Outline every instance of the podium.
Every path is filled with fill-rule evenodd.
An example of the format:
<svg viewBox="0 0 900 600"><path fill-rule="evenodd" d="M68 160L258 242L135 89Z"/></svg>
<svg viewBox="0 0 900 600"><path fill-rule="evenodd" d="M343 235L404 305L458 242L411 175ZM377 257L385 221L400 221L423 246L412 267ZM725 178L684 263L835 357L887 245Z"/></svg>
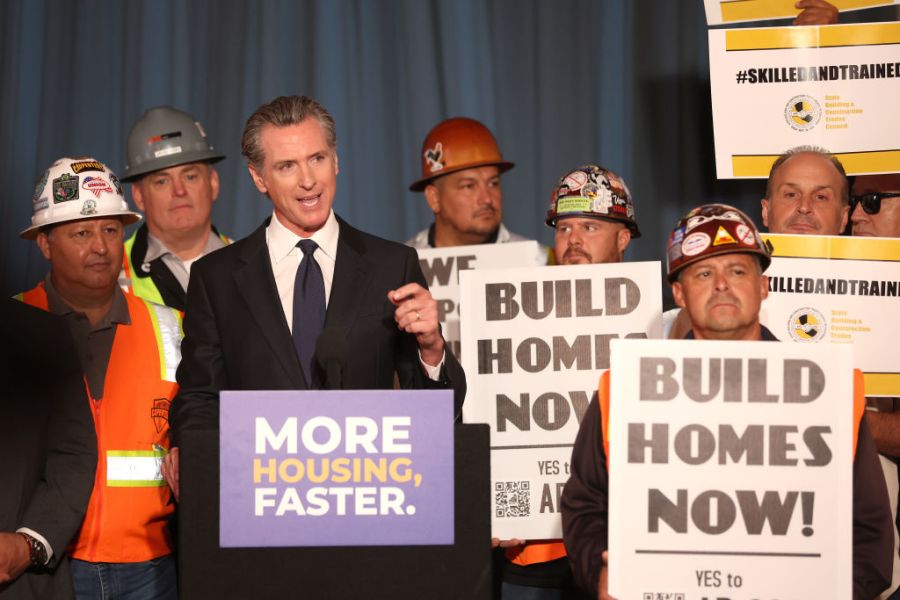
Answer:
<svg viewBox="0 0 900 600"><path fill-rule="evenodd" d="M490 600L492 579L490 537L490 479L489 430L487 425L456 425L454 433L455 544L451 545L421 546L225 548L219 547L219 441L216 432L185 432L182 436L180 450L181 499L178 509L177 549L180 597L187 600L200 599L326 598L330 600L373 599Z"/></svg>

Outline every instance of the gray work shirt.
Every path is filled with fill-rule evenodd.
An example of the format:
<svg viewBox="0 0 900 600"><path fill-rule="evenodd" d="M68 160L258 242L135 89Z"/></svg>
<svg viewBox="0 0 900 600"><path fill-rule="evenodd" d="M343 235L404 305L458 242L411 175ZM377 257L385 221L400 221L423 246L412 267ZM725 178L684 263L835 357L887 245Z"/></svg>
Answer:
<svg viewBox="0 0 900 600"><path fill-rule="evenodd" d="M164 263L179 282L182 288L186 291L188 285L191 265L197 260L213 251L221 248L226 245L218 235L211 231L207 239L207 243L199 256L189 260L183 260L167 248L163 242L148 232L147 237L147 251L144 258L144 263L148 265L154 260L161 257ZM145 271L149 272L149 267Z"/></svg>
<svg viewBox="0 0 900 600"><path fill-rule="evenodd" d="M102 399L106 375L116 330L118 324L130 325L131 321L126 300L120 288L115 286L113 300L110 309L102 319L92 326L86 315L76 311L66 302L55 288L49 274L45 278L45 287L48 299L49 312L62 317L69 329L92 397L96 400Z"/></svg>

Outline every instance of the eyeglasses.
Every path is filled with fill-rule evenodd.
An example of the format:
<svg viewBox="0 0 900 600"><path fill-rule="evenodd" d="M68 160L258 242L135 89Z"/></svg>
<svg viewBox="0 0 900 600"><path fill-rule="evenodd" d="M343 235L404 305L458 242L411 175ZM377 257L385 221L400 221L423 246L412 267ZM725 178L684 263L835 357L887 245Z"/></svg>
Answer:
<svg viewBox="0 0 900 600"><path fill-rule="evenodd" d="M850 201L850 213L852 214L857 204L861 204L864 212L870 215L878 214L881 207L881 202L883 198L900 197L900 192L874 192L856 196L851 196Z"/></svg>

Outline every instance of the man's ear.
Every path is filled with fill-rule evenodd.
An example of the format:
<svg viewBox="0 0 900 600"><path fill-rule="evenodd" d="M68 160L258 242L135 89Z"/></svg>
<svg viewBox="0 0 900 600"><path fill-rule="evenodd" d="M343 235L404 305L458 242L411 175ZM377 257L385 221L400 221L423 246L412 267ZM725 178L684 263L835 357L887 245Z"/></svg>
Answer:
<svg viewBox="0 0 900 600"><path fill-rule="evenodd" d="M440 193L436 185L432 183L426 186L424 193L427 202L434 214L440 214Z"/></svg>
<svg viewBox="0 0 900 600"><path fill-rule="evenodd" d="M51 251L48 236L48 234L44 232L39 232L35 240L38 247L40 251L46 260L51 261Z"/></svg>
<svg viewBox="0 0 900 600"><path fill-rule="evenodd" d="M211 197L213 202L216 202L219 192L219 178L217 170L210 165L208 166L209 172L209 178L211 190Z"/></svg>
<svg viewBox="0 0 900 600"><path fill-rule="evenodd" d="M267 187L264 180L261 175L256 169L253 165L248 165L248 170L253 181L255 185L259 192L263 194L267 194Z"/></svg>
<svg viewBox="0 0 900 600"><path fill-rule="evenodd" d="M145 206L143 201L141 188L139 183L132 183L130 186L132 198L134 203L136 207L140 212L145 213Z"/></svg>
<svg viewBox="0 0 900 600"><path fill-rule="evenodd" d="M632 236L631 231L626 227L617 232L617 249L620 254L624 252L629 244Z"/></svg>
<svg viewBox="0 0 900 600"><path fill-rule="evenodd" d="M671 284L671 287L674 301L679 308L685 309L684 295L683 292L682 285L680 281L676 281Z"/></svg>
<svg viewBox="0 0 900 600"><path fill-rule="evenodd" d="M768 199L764 198L760 200L761 208L761 218L763 225L767 228L769 227L768 220Z"/></svg>
<svg viewBox="0 0 900 600"><path fill-rule="evenodd" d="M768 296L769 283L769 279L767 275L760 275L761 295L761 300L765 300Z"/></svg>

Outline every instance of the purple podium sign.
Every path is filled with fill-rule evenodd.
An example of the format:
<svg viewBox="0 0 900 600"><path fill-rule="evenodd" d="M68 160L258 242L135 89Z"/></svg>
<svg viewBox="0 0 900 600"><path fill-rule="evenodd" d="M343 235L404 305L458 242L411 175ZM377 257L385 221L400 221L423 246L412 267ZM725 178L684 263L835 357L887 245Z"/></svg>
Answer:
<svg viewBox="0 0 900 600"><path fill-rule="evenodd" d="M454 544L453 394L451 390L379 390L375 391L225 391L220 394L220 545L224 547L442 545Z"/></svg>

